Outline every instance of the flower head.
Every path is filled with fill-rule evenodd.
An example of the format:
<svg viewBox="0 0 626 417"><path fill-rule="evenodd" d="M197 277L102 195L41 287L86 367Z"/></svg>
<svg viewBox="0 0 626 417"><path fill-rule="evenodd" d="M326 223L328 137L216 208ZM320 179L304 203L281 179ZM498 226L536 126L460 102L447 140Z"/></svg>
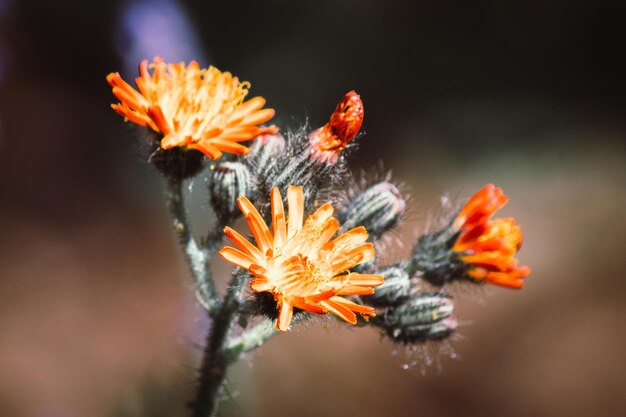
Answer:
<svg viewBox="0 0 626 417"><path fill-rule="evenodd" d="M323 162L335 163L340 153L352 139L356 136L359 131L363 121L364 113L363 104L358 94L354 91L349 91L338 104L328 123L311 133L310 138L310 146L313 157Z"/></svg>
<svg viewBox="0 0 626 417"><path fill-rule="evenodd" d="M274 126L260 128L259 125L271 119L275 113L273 109L262 109L265 103L263 97L256 97L244 102L250 86L248 82L240 82L228 72L222 72L215 68L201 69L196 61L191 61L186 67L183 62L166 64L161 57L156 57L151 65L147 60L142 61L139 67L140 76L135 79L139 92L123 80L118 72L107 75L107 80L113 88L113 94L121 101L111 107L126 119L142 126L146 126L163 135L160 144L162 149L170 149L176 147L199 150L211 159L217 159L225 152L242 155L248 153L249 149L238 142L249 141L261 134L276 133L278 129Z"/></svg>
<svg viewBox="0 0 626 417"><path fill-rule="evenodd" d="M460 254L461 260L470 266L467 273L471 278L514 288L522 288L524 279L532 272L528 266L519 267L515 254L521 246L523 236L522 231L513 218L490 220L491 216L500 208L505 205L508 199L501 189L492 184L488 184L476 193L463 208L453 223L453 227L460 232L452 250Z"/></svg>
<svg viewBox="0 0 626 417"><path fill-rule="evenodd" d="M304 195L301 187L290 186L287 191L288 217L285 216L281 194L275 186L270 193L272 224L272 232L252 203L245 197L239 198L238 204L256 241L256 247L229 226L223 231L238 248L224 247L219 253L225 260L248 270L255 277L249 287L255 292L269 292L273 294L279 311L276 327L282 331L288 330L294 307L318 314L331 312L350 323L356 324L356 313L369 318L376 314L373 308L360 305L345 298L341 295L368 295L374 292L373 288L383 283L383 277L378 275L351 273L349 269L360 263L372 260L376 256L373 245L366 242L368 235L364 227L357 227L331 240L339 228L339 223L332 215L334 210L331 204L325 203L304 220Z"/></svg>

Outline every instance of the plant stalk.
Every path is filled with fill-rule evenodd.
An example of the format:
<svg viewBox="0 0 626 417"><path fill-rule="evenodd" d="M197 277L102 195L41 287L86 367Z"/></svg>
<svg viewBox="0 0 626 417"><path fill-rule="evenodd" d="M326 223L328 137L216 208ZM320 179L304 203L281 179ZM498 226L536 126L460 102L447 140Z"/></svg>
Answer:
<svg viewBox="0 0 626 417"><path fill-rule="evenodd" d="M227 341L237 311L241 301L243 282L247 275L247 271L239 269L234 273L224 300L214 317L211 329L207 337L200 373L199 382L195 400L192 404L192 417L211 417L215 416L218 408L221 392L225 379L228 366L237 359L228 354Z"/></svg>
<svg viewBox="0 0 626 417"><path fill-rule="evenodd" d="M187 217L184 202L182 180L169 178L167 181L167 203L175 231L178 237L196 284L199 294L202 299L202 304L208 309L210 316L216 311L220 303L220 300L214 285L209 266L209 252L200 247L193 236Z"/></svg>

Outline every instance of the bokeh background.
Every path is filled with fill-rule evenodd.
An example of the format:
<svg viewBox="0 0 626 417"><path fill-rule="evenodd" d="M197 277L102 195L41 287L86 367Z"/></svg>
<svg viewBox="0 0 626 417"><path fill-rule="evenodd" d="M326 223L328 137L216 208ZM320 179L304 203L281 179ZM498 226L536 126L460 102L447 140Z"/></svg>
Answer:
<svg viewBox="0 0 626 417"><path fill-rule="evenodd" d="M624 2L555 0L502 2L320 0L308 3L285 0L246 2L111 0L71 1L0 0L0 363L0 415L46 417L120 417L185 415L184 406L193 389L200 342L208 325L193 300L189 275L168 223L159 175L146 163L131 129L108 106L114 99L103 77L116 69L131 78L140 59L160 54L169 60L197 59L252 81L252 94L266 96L284 130L307 121L321 126L342 94L357 89L366 104L365 135L353 160L354 170L376 170L381 159L412 197L410 214L394 235L406 243L385 255L390 262L407 253L415 236L441 214L438 198L445 193L458 202L489 181L503 187L512 199L502 214L516 217L525 229L525 245L518 257L535 270L522 291L453 287L462 328L450 345L425 346L412 353L392 344L372 329L347 329L330 320L322 320L275 338L232 370L223 416L560 416L621 415L626 407L624 310L626 229L625 63L623 50ZM190 185L199 224L207 205L200 180Z"/></svg>

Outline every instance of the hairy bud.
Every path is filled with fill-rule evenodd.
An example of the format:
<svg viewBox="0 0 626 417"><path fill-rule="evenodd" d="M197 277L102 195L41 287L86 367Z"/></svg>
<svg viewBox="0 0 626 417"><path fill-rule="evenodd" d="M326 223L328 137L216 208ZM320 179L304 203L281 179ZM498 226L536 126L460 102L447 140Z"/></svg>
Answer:
<svg viewBox="0 0 626 417"><path fill-rule="evenodd" d="M453 280L464 276L466 268L464 264L458 260L451 248L458 234L449 227L439 232L422 236L414 246L411 261L411 273L419 272L421 277L432 284L437 286L441 286Z"/></svg>
<svg viewBox="0 0 626 417"><path fill-rule="evenodd" d="M349 230L360 225L364 225L372 238L377 238L397 224L405 212L406 204L404 199L395 185L385 181L371 185L354 197L348 205L345 211L345 219L343 225L343 230Z"/></svg>
<svg viewBox="0 0 626 417"><path fill-rule="evenodd" d="M363 300L368 303L377 306L386 307L395 306L404 300L408 298L410 289L410 278L408 274L401 265L391 265L376 272L384 277L384 281L380 286L376 287L374 294L364 297Z"/></svg>
<svg viewBox="0 0 626 417"><path fill-rule="evenodd" d="M218 218L224 224L238 215L240 211L237 204L237 199L241 196L252 197L253 190L251 176L249 169L243 164L239 162L222 162L216 167L210 187L210 200Z"/></svg>
<svg viewBox="0 0 626 417"><path fill-rule="evenodd" d="M260 178L267 178L273 171L277 169L277 161L281 154L285 153L286 143L284 137L280 134L274 134L272 135L262 135L257 138L247 159L252 161L254 166L255 171Z"/></svg>
<svg viewBox="0 0 626 417"><path fill-rule="evenodd" d="M437 294L424 294L409 300L397 308L388 311L385 315L385 329L391 338L407 343L445 338L454 332L458 324L453 314L453 302L448 296Z"/></svg>

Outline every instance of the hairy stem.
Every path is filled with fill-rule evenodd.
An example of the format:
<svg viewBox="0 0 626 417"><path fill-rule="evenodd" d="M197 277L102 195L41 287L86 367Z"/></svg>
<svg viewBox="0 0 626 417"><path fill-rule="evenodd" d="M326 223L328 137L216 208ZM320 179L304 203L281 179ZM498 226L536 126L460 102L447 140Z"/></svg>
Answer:
<svg viewBox="0 0 626 417"><path fill-rule="evenodd" d="M232 362L236 361L244 354L260 347L268 340L281 332L274 327L275 321L266 319L248 330L244 331L241 335L236 338L234 338L226 345L225 350L229 358ZM302 312L294 316L292 320L292 326L310 317L307 313Z"/></svg>
<svg viewBox="0 0 626 417"><path fill-rule="evenodd" d="M202 364L200 371L199 384L195 400L192 405L192 417L208 417L216 415L220 394L224 383L228 366L237 359L228 354L227 343L228 336L232 327L241 299L244 281L248 272L244 270L238 270L234 273L223 302L214 317L211 329L207 337Z"/></svg>
<svg viewBox="0 0 626 417"><path fill-rule="evenodd" d="M204 240L203 246L205 250L211 253L215 252L218 248L222 242L225 235L223 230L225 225L219 223L212 229Z"/></svg>
<svg viewBox="0 0 626 417"><path fill-rule="evenodd" d="M213 314L219 305L220 301L216 291L209 266L209 253L201 248L196 241L191 231L184 204L183 193L182 180L174 179L169 178L167 182L167 200L170 213L175 231L183 248L187 261L190 267L203 305L209 310L209 314Z"/></svg>
<svg viewBox="0 0 626 417"><path fill-rule="evenodd" d="M238 337L230 341L226 347L226 352L232 362L236 361L245 353L253 350L261 346L266 341L280 332L274 328L272 320L264 320L263 322L246 331Z"/></svg>

